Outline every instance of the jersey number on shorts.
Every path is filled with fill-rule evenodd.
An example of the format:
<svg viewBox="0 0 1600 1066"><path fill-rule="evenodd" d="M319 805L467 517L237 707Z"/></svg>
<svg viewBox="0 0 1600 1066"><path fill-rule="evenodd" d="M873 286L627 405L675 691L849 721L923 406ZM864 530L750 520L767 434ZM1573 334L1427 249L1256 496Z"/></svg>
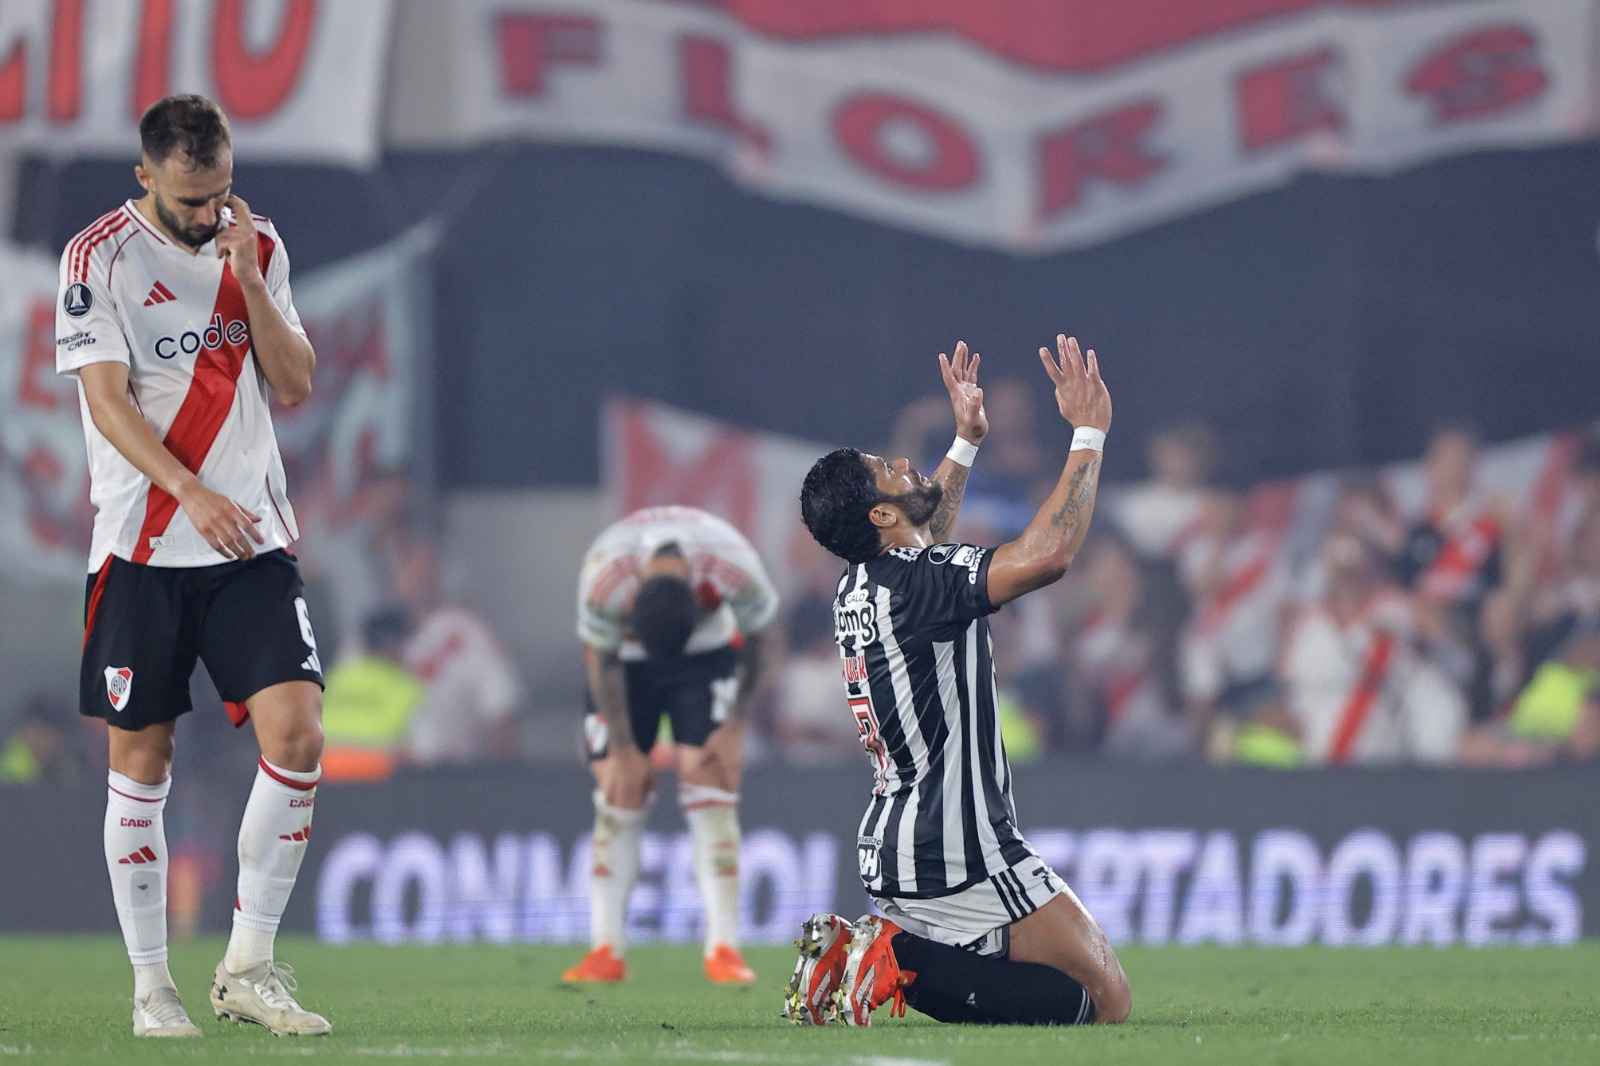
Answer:
<svg viewBox="0 0 1600 1066"><path fill-rule="evenodd" d="M306 603L303 597L297 597L294 601L302 637L310 651L309 655L302 664L302 668L322 675L322 670L312 627Z"/></svg>
<svg viewBox="0 0 1600 1066"><path fill-rule="evenodd" d="M886 792L889 763L886 747L879 733L879 724L870 694L848 697L848 702L856 721L862 744L873 766L874 778L873 793L878 796Z"/></svg>
<svg viewBox="0 0 1600 1066"><path fill-rule="evenodd" d="M720 724L726 721L733 709L738 697L739 681L738 676L713 680L710 685L711 697L711 719L713 723Z"/></svg>

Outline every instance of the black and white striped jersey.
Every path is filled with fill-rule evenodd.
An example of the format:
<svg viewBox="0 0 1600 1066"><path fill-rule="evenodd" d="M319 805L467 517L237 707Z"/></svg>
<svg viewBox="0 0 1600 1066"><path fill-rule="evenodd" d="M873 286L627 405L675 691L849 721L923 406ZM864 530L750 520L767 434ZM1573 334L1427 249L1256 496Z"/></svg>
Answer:
<svg viewBox="0 0 1600 1066"><path fill-rule="evenodd" d="M869 562L850 567L840 581L834 607L835 633L842 657L847 697L874 772L873 797L859 826L858 849L861 876L869 894L886 897L935 897L960 891L1033 855L1017 828L1010 769L998 725L995 675L988 616L996 610L986 594L991 549L965 544L941 544L927 549L895 548Z"/></svg>

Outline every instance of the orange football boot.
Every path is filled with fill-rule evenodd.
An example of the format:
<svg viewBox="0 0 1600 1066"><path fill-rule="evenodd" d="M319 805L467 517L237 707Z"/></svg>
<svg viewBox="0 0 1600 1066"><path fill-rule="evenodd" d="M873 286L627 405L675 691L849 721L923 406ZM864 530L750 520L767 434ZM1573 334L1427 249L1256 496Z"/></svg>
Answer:
<svg viewBox="0 0 1600 1066"><path fill-rule="evenodd" d="M626 962L621 958L616 956L609 945L602 945L592 950L578 963L563 973L562 981L566 983L617 983L626 978Z"/></svg>
<svg viewBox="0 0 1600 1066"><path fill-rule="evenodd" d="M704 972L709 981L716 984L750 985L756 981L756 974L747 964L738 950L726 944L718 944L704 960Z"/></svg>
<svg viewBox="0 0 1600 1066"><path fill-rule="evenodd" d="M850 1026L870 1026L872 1011L889 1002L891 1017L903 1017L906 1010L904 988L915 980L916 973L900 969L893 950L892 937L902 931L894 922L882 917L866 916L855 923L853 937L840 984L834 995L837 1014Z"/></svg>

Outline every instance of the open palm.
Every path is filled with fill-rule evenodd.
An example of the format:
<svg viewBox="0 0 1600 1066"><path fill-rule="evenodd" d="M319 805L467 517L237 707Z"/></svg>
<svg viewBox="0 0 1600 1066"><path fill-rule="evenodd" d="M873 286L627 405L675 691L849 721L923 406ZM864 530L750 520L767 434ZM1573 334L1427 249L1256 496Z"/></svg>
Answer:
<svg viewBox="0 0 1600 1066"><path fill-rule="evenodd" d="M988 421L983 405L984 391L978 384L978 372L982 354L969 352L965 341L957 341L953 358L942 352L939 356L940 373L950 398L958 434L975 445L981 443L988 433Z"/></svg>

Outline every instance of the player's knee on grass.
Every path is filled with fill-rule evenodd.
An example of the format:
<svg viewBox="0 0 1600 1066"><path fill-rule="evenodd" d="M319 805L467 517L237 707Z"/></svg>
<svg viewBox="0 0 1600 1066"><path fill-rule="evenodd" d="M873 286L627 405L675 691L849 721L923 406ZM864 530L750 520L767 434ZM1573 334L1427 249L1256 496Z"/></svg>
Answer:
<svg viewBox="0 0 1600 1066"><path fill-rule="evenodd" d="M1120 965L1113 960L1115 972L1108 978L1097 994L1091 995L1095 1002L1095 1020L1097 1024L1119 1024L1125 1022L1131 1013L1132 1003L1131 989Z"/></svg>

